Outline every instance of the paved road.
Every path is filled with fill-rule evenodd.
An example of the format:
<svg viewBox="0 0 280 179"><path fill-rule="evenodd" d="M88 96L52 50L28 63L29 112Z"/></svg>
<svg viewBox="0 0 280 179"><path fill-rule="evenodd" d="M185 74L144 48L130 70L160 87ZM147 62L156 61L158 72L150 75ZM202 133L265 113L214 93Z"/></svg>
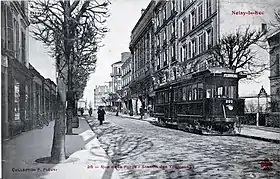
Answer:
<svg viewBox="0 0 280 179"><path fill-rule="evenodd" d="M92 118L91 126L98 135L102 146L112 159L113 162L118 168L119 173L122 178L129 179L140 178L138 179L171 178L177 178L186 179L190 178L197 179L207 178L212 179L219 178L242 178L280 178L280 145L267 142L244 138L231 136L204 136L188 133L182 131L158 127L151 124L149 122L112 116L107 115L106 123L100 127L97 120ZM274 161L272 170L267 171L262 169L259 163L266 157Z"/></svg>

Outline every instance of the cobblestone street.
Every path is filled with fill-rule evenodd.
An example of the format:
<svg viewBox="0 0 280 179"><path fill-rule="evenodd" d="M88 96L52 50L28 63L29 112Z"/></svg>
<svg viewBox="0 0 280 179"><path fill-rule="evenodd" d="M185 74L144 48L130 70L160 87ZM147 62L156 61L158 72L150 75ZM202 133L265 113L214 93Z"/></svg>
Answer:
<svg viewBox="0 0 280 179"><path fill-rule="evenodd" d="M111 158L113 163L118 166L118 170L121 177L130 179L135 178L147 179L158 178L214 178L280 178L279 144L275 144L267 142L256 140L232 136L203 136L172 129L163 128L155 126L146 121L123 118L107 115L104 125L100 126L96 118L89 119L92 128L98 135L102 146ZM273 169L268 171L262 169L260 164L265 158L269 158L273 164Z"/></svg>

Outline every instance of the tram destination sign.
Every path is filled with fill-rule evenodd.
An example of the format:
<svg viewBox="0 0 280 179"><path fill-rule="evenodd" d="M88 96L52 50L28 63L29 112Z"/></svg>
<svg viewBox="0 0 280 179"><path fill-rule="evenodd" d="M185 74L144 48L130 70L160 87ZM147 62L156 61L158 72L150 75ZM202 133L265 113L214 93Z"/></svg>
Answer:
<svg viewBox="0 0 280 179"><path fill-rule="evenodd" d="M238 78L238 75L236 74L224 74L223 77L234 78Z"/></svg>

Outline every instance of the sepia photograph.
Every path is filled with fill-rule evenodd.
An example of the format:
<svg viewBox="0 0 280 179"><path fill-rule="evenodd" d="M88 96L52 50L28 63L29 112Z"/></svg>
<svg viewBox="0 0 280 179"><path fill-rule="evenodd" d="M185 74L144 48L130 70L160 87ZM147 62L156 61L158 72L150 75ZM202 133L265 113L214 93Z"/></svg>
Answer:
<svg viewBox="0 0 280 179"><path fill-rule="evenodd" d="M1 159L0 178L7 179L280 179L280 0L22 0L1 0Z"/></svg>

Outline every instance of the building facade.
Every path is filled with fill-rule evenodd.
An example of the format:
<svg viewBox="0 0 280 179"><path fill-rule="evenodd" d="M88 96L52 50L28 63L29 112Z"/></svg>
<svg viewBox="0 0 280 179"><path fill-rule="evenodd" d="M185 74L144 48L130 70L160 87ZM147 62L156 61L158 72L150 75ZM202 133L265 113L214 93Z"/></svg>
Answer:
<svg viewBox="0 0 280 179"><path fill-rule="evenodd" d="M96 86L94 90L94 108L96 109L100 106L107 106L106 98L107 100L109 93L109 87L106 85L98 85L100 86Z"/></svg>
<svg viewBox="0 0 280 179"><path fill-rule="evenodd" d="M132 107L131 91L130 90L129 85L131 81L132 77L132 58L130 53L127 53L130 55L124 56L122 54L122 59L123 63L121 67L122 71L122 96L122 111L125 113L129 113L133 110Z"/></svg>
<svg viewBox="0 0 280 179"><path fill-rule="evenodd" d="M132 56L132 80L129 86L131 91L131 95L133 106L133 114L140 114L140 108L145 109L153 104L153 82L152 77L154 62L153 52L154 30L153 23L154 25L153 15L154 17L154 7L156 3L155 1L151 1L146 9L142 9L142 14L140 18L133 29L131 33L131 40L129 46Z"/></svg>
<svg viewBox="0 0 280 179"><path fill-rule="evenodd" d="M26 1L1 1L1 67L1 71L2 103L2 115L3 137L7 138L15 135L23 130L24 121L28 119L29 117L26 106L26 103L30 102L28 98L32 78L29 72L28 51L28 27L30 23L27 16L28 12L27 3Z"/></svg>
<svg viewBox="0 0 280 179"><path fill-rule="evenodd" d="M2 133L3 139L8 139L21 133L32 129L36 127L39 120L41 120L40 116L44 116L52 120L54 119L55 99L56 93L55 95L56 85L49 79L45 79L29 62L29 44L28 46L29 38L29 27L30 23L28 17L28 1L1 1L1 90L1 111Z"/></svg>
<svg viewBox="0 0 280 179"><path fill-rule="evenodd" d="M280 57L279 59L280 51L280 29L276 29L278 30L273 30L267 37L268 42L271 50L270 51L270 81L271 99L271 111L274 112L280 112Z"/></svg>

